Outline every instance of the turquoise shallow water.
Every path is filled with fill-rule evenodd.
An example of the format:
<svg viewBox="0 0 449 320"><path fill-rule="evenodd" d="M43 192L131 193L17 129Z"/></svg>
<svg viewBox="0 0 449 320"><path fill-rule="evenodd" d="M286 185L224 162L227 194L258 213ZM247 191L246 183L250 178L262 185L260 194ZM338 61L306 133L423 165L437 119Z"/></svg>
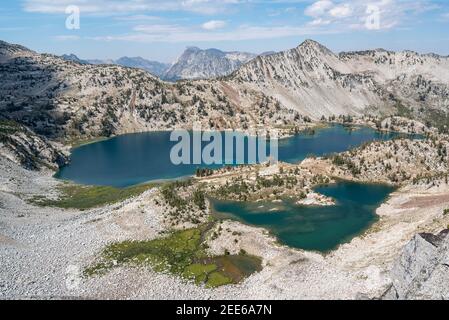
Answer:
<svg viewBox="0 0 449 320"><path fill-rule="evenodd" d="M380 185L368 185L343 182L335 185L317 188L316 191L336 199L338 205L327 207L307 207L295 205L293 201L285 201L281 204L265 203L240 203L215 201L213 205L219 216L239 220L252 225L265 227L278 237L279 241L290 246L309 250L328 251L349 240L370 226L376 219L375 210L386 198L393 189L389 187ZM73 149L70 164L59 171L56 177L73 181L82 184L125 187L154 180L167 179L174 179L194 174L198 166L204 169L205 165L173 165L170 160L170 151L177 142L170 142L170 132L156 132L125 135ZM372 140L390 140L400 135L393 133L383 134L369 128L361 127L351 131L339 124L325 129L317 130L315 134L299 134L279 142L279 160L292 163L300 162L310 155L320 156L332 153L345 151Z"/></svg>
<svg viewBox="0 0 449 320"><path fill-rule="evenodd" d="M364 184L348 182L341 182L336 184L315 188L317 192L333 198L337 201L336 206L320 207L295 205L294 201L288 200L281 203L270 203L256 202L258 203L223 201L212 200L212 205L218 217L235 219L251 225L266 228L277 237L280 242L292 247L308 250L313 250L325 252L336 248L339 244L347 242L365 230L377 220L376 210L394 189L388 186L375 184Z"/></svg>
<svg viewBox="0 0 449 320"><path fill-rule="evenodd" d="M194 174L198 167L216 167L218 166L194 165L173 165L170 160L170 151L177 142L170 142L170 132L153 132L124 135L107 140L83 146L72 150L71 163L63 168L56 174L57 178L73 181L80 184L113 186L118 187L125 187L154 180L173 179ZM279 141L279 160L291 163L300 162L309 155L321 156L326 154L345 151L369 141L376 140L389 140L399 135L394 133L383 134L369 128L362 127L352 132L339 124L328 128L317 130L314 135L302 134Z"/></svg>

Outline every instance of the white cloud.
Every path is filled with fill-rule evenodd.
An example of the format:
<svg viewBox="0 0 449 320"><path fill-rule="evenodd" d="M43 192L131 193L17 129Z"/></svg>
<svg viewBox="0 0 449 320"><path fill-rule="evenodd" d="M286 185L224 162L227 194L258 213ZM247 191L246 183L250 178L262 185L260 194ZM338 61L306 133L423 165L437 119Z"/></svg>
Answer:
<svg viewBox="0 0 449 320"><path fill-rule="evenodd" d="M75 41L80 39L80 37L76 35L57 35L59 36L55 36L54 39L60 41Z"/></svg>
<svg viewBox="0 0 449 320"><path fill-rule="evenodd" d="M136 33L115 36L99 37L92 37L88 39L100 41L125 41L149 43L159 42L178 43L183 43L219 41L242 41L249 40L272 39L284 37L305 36L313 34L328 33L334 33L334 31L324 31L316 30L312 27L308 26L304 27L290 26L264 27L243 25L229 31L218 31L206 32L185 27L177 26L168 26L155 28L154 26L140 26ZM176 32L169 31L176 29Z"/></svg>
<svg viewBox="0 0 449 320"><path fill-rule="evenodd" d="M309 23L299 25L291 24L266 26L245 25L235 26L227 25L226 29L220 30L225 27L221 20L215 20L209 21L200 26L196 25L185 25L178 21L181 24L142 24L133 28L132 32L104 37L91 37L91 39L106 41L127 41L151 43L157 42L180 43L219 41L239 41L282 38L283 37L300 37L324 34L333 34L358 30L376 30L380 29L387 30L401 25L408 19L412 19L417 14L427 9L425 0L416 0L412 2L407 2L399 0L378 0L377 2L361 0L352 1L340 0L329 1L321 0L312 3L304 12L312 18ZM374 28L367 24L368 13L367 8L370 3L377 3L380 19L380 28ZM190 0L190 4L207 2L209 0Z"/></svg>
<svg viewBox="0 0 449 320"><path fill-rule="evenodd" d="M149 21L160 20L161 18L157 16L143 15L128 15L126 16L120 16L115 18L115 20L122 21L132 21L130 22L137 21Z"/></svg>
<svg viewBox="0 0 449 320"><path fill-rule="evenodd" d="M403 1L401 0L357 0L353 1L345 0L320 0L313 3L306 8L304 13L313 19L308 25L317 26L328 26L328 28L337 28L341 30L345 30L363 29L374 30L381 29L385 30L393 28L408 20L411 20L415 14L434 9L434 6L429 5L428 0ZM368 19L372 18L373 12L367 8L375 8L375 13L379 19L379 28L368 28L367 26L372 25L367 23Z"/></svg>
<svg viewBox="0 0 449 320"><path fill-rule="evenodd" d="M65 9L68 5L74 5L79 6L82 13L99 13L103 14L136 12L165 11L188 11L206 14L213 14L223 12L229 6L235 5L247 0L243 0L155 0L24 0L24 9L29 12L48 13L64 13Z"/></svg>
<svg viewBox="0 0 449 320"><path fill-rule="evenodd" d="M178 25L139 25L135 27L134 26L134 31L143 32L149 34L159 34L163 35L167 34L185 32L186 28L183 27Z"/></svg>
<svg viewBox="0 0 449 320"><path fill-rule="evenodd" d="M343 5L334 7L330 11L329 9L329 14L334 17L339 18L347 17L351 15L353 10L350 5L346 4Z"/></svg>
<svg viewBox="0 0 449 320"><path fill-rule="evenodd" d="M329 20L324 20L320 18L319 18L317 19L316 19L311 22L310 23L311 26L319 26L328 25L332 22Z"/></svg>
<svg viewBox="0 0 449 320"><path fill-rule="evenodd" d="M206 30L215 30L224 28L226 26L226 22L225 21L217 20L212 20L207 22L202 25L202 28Z"/></svg>
<svg viewBox="0 0 449 320"><path fill-rule="evenodd" d="M305 9L305 14L312 17L318 17L323 15L328 12L328 10L332 8L334 5L332 1L326 0L319 0L321 1L317 1Z"/></svg>
<svg viewBox="0 0 449 320"><path fill-rule="evenodd" d="M193 25L191 20L185 19L169 19L165 15L157 16L160 11L168 10L197 12L202 14L221 13L223 9L229 9L244 3L271 3L267 0L120 0L24 0L24 8L30 12L63 13L68 4L80 5L81 13L112 14L114 19L122 21L128 21L132 27L118 34L112 34L108 36L91 36L87 39L107 41L159 42L184 43L214 41L239 41L265 39L272 39L286 37L309 37L313 35L349 32L356 30L367 30L368 5L376 5L379 10L380 20L380 28L385 30L404 25L405 21L414 19L416 14L429 9L428 0L405 1L401 0L292 0L275 0L279 3L289 3L287 12L293 12L293 3L305 2L309 4L303 13L310 18L310 22L301 24L297 21L286 22L270 25L270 21L264 21L264 26L246 25L232 25L222 20L210 20L201 25ZM58 40L65 40L64 36L60 36Z"/></svg>

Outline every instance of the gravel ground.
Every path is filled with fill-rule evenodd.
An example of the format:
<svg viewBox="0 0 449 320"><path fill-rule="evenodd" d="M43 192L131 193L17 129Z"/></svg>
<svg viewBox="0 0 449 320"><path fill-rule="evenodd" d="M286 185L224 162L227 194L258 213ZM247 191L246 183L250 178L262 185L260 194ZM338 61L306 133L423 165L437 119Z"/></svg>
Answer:
<svg viewBox="0 0 449 320"><path fill-rule="evenodd" d="M140 196L122 203L88 211L65 210L32 206L21 200L23 195L52 194L59 182L51 177L50 172L40 173L29 172L0 157L0 299L16 298L48 299L55 298L137 299L339 299L374 298L383 293L391 282L388 277L392 262L416 229L436 229L440 227L433 222L444 202L432 207L397 209L403 204L413 200L411 192L398 193L379 210L383 217L381 229L356 239L325 256L317 253L295 250L279 245L265 230L252 227L233 221L225 221L222 225L223 230L237 231L239 235L238 245L225 231L209 244L211 253L220 254L226 249L237 252L241 249L263 258L263 270L239 284L212 289L207 289L187 283L172 275L156 273L148 268L124 267L116 268L104 275L87 278L81 276L83 269L93 261L108 243L130 239L140 240L157 238L165 228L162 222L163 209L154 205L155 190L149 190ZM402 224L405 217L416 220L412 226ZM437 190L441 193L449 190ZM415 212L413 216L407 214Z"/></svg>

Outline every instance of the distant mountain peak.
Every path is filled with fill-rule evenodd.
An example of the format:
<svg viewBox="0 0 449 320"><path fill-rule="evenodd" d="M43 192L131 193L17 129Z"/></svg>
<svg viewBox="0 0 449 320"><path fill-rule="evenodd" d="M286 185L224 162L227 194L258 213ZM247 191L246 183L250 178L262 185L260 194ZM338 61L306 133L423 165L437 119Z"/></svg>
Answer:
<svg viewBox="0 0 449 320"><path fill-rule="evenodd" d="M334 55L334 53L329 49L323 45L318 42L314 40L308 39L305 40L305 41L300 44L297 48L298 49L304 49L313 50L317 52L323 53L329 55Z"/></svg>
<svg viewBox="0 0 449 320"><path fill-rule="evenodd" d="M66 54L62 55L63 58L78 59L79 59L76 55L72 53L73 54Z"/></svg>
<svg viewBox="0 0 449 320"><path fill-rule="evenodd" d="M76 62L82 64L90 64L87 60L83 60L81 59L76 55L72 53L70 54L65 54L61 56L61 58L67 61Z"/></svg>
<svg viewBox="0 0 449 320"><path fill-rule="evenodd" d="M136 57L127 57L125 56L115 60L115 64L127 67L136 68L142 69L147 71L156 76L161 77L168 69L170 65L163 63L155 61L151 61L141 57L140 56Z"/></svg>
<svg viewBox="0 0 449 320"><path fill-rule="evenodd" d="M145 59L139 56L133 57L124 56L118 59L117 60L117 61L122 60L145 60Z"/></svg>
<svg viewBox="0 0 449 320"><path fill-rule="evenodd" d="M154 61L147 60L141 57L129 57L125 56L120 58L116 60L101 60L97 59L89 60L84 60L80 59L74 54L65 54L60 57L67 61L77 62L82 64L105 65L114 64L126 67L132 68L136 68L144 70L156 76L160 77L166 72L170 65Z"/></svg>
<svg viewBox="0 0 449 320"><path fill-rule="evenodd" d="M303 41L300 45L301 46L316 46L321 47L322 45L318 42L314 40L310 39L307 39Z"/></svg>
<svg viewBox="0 0 449 320"><path fill-rule="evenodd" d="M256 57L255 54L243 52L225 52L215 48L204 49L204 50L197 47L188 47L173 64L164 76L164 79L171 81L183 79L205 79L229 75L245 63Z"/></svg>

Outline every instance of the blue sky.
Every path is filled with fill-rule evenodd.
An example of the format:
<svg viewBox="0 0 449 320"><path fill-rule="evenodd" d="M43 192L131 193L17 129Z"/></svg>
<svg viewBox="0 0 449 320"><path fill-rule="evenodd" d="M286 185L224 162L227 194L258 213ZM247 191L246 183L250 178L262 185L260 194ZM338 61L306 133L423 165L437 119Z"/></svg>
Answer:
<svg viewBox="0 0 449 320"><path fill-rule="evenodd" d="M170 63L188 46L253 52L278 51L294 47L309 37L320 42L335 52L376 48L396 50L411 50L449 55L449 0L418 0L414 1L396 0L272 0L85 0L2 0L0 6L0 39L24 45L36 51L58 54L75 53L81 58L117 58L121 56L141 56L145 58ZM73 30L66 29L66 9L70 4L80 8L80 28Z"/></svg>

